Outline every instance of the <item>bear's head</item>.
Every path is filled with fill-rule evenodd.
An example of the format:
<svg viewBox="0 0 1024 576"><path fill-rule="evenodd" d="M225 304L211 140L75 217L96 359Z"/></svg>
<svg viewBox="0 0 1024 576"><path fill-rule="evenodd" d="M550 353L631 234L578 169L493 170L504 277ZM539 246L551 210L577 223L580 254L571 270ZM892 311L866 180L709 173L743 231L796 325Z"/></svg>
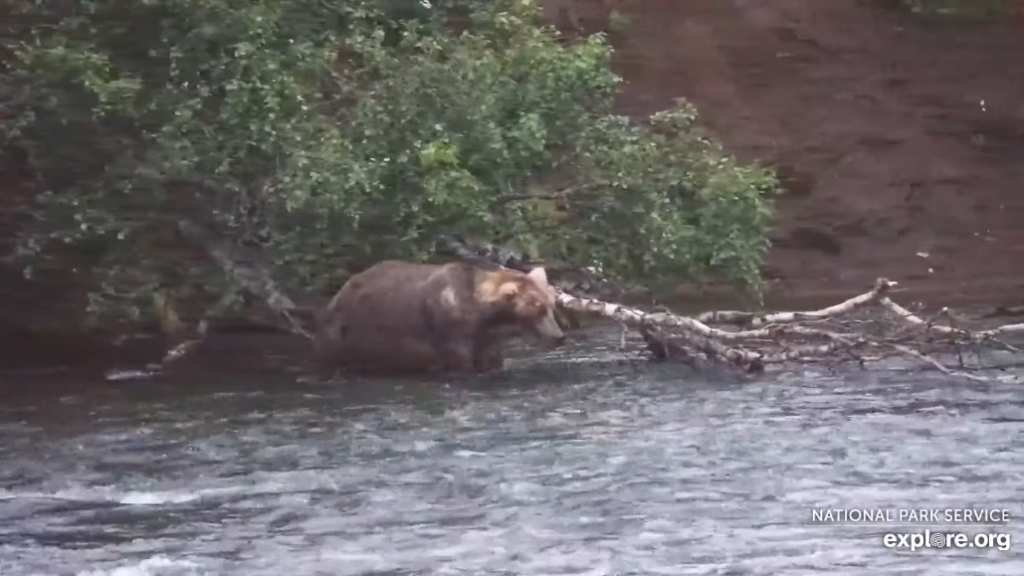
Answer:
<svg viewBox="0 0 1024 576"><path fill-rule="evenodd" d="M503 312L501 316L522 326L540 340L550 345L556 346L563 343L566 337L556 320L554 314L556 305L555 292L548 282L544 267L535 267L528 273L504 271L493 277L492 296L500 305Z"/></svg>

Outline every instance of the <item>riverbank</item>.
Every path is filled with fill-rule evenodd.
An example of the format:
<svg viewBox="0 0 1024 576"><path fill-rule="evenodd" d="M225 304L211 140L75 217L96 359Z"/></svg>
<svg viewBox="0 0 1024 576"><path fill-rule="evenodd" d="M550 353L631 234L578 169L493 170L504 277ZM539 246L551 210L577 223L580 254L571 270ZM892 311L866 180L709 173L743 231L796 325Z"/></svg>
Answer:
<svg viewBox="0 0 1024 576"><path fill-rule="evenodd" d="M75 332L69 330L51 329L0 332L0 373L30 375L43 375L66 372L85 374L104 374L113 369L139 369L159 361L173 345L156 329L127 338L102 331ZM170 370L209 371L295 370L307 361L310 350L308 341L294 335L260 326L237 325L226 329L212 331L203 345ZM920 297L932 295L939 297L941 293L930 294L925 291L908 290L891 294L897 302L928 319L944 307L949 307L959 326L966 329L979 330L1024 321L1024 308L1013 305L1010 297L999 300L1008 304L994 305L991 298L971 300L968 293L955 301L932 300ZM658 301L678 314L693 315L714 310L738 309L764 311L809 311L835 305L860 293L848 292L843 294L821 294L798 298L783 296L769 298L763 306L752 306L740 298L724 294L704 294ZM598 318L583 319L583 326L569 332L570 340L576 345L586 346L608 321ZM638 298L623 300L642 308L652 309Z"/></svg>

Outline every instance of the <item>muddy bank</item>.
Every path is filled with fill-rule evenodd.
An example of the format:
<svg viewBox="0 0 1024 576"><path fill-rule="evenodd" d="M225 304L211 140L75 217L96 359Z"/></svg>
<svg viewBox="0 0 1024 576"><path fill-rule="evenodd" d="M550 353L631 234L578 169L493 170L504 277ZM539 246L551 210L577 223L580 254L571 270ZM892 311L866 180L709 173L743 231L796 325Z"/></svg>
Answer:
<svg viewBox="0 0 1024 576"><path fill-rule="evenodd" d="M1024 280L1019 271L1024 261L1024 196L1019 194L1024 168L1024 69L1016 63L1024 48L1021 20L1015 18L988 24L921 19L860 0L805 2L798 0L586 1L550 0L549 11L563 26L608 27L607 8L619 9L627 25L612 34L617 46L617 67L627 83L620 99L621 110L641 116L666 106L673 98L686 97L697 105L706 123L734 154L771 163L780 169L789 194L780 201L766 274L776 292L796 296L855 291L882 275L924 292L1002 296L1021 288Z"/></svg>

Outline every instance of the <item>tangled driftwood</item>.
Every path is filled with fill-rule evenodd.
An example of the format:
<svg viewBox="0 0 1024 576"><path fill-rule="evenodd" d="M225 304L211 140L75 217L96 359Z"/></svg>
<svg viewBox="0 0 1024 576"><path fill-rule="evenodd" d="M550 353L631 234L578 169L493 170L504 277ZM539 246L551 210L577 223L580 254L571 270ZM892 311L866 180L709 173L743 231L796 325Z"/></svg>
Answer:
<svg viewBox="0 0 1024 576"><path fill-rule="evenodd" d="M998 336L1024 333L1024 324L1014 324L976 331L939 324L951 317L945 308L933 319L925 320L891 300L887 295L897 283L879 278L871 290L830 307L812 311L757 314L746 312L707 312L692 318L664 312L649 313L635 308L574 296L563 291L558 294L558 303L568 309L599 315L639 329L651 353L658 359L677 359L693 364L723 362L747 372L763 371L766 365L793 362L833 361L845 358L863 363L898 354L913 357L944 373L979 381L989 379L968 373L962 357L965 351L977 351L985 345L1013 350L1012 346L998 340ZM871 335L870 330L853 331L848 316L871 307L884 312L889 318L875 318L872 323L883 333ZM950 368L922 349L934 349L933 353L956 352L960 358L960 367ZM731 330L713 327L708 324L730 324L740 328Z"/></svg>

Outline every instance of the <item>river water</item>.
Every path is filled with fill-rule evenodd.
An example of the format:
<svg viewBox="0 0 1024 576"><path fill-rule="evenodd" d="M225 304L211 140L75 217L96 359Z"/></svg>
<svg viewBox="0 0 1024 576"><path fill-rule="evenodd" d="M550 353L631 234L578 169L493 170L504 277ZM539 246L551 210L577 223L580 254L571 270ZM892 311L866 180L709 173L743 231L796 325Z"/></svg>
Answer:
<svg viewBox="0 0 1024 576"><path fill-rule="evenodd" d="M563 348L552 358L521 359L504 374L471 384L371 382L299 383L288 373L271 371L67 385L7 381L0 411L0 576L20 576L593 575L1024 575L1024 560L1015 548L1024 536L1024 397L1018 383L974 384L933 376L815 371L748 382L700 380L671 365L622 362L613 337ZM814 524L814 508L866 509L1006 509L1012 517L1008 525L964 527ZM991 547L906 549L885 547L884 533L924 531L1010 534L1009 551Z"/></svg>

